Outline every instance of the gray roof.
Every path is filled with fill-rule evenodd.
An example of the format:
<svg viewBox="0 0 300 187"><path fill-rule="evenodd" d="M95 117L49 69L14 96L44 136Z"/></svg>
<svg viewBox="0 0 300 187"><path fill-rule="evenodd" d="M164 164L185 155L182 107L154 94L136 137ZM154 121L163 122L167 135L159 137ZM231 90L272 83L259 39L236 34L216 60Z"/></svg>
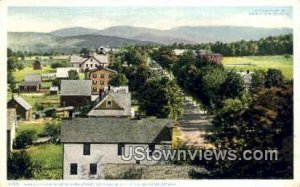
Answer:
<svg viewBox="0 0 300 187"><path fill-rule="evenodd" d="M70 58L70 62L73 64L80 64L86 61L91 58L93 58L97 60L97 61L101 63L108 64L109 62L109 57L108 55L100 54L96 54L88 57L83 57L75 55L72 55Z"/></svg>
<svg viewBox="0 0 300 187"><path fill-rule="evenodd" d="M87 58L82 57L77 55L72 55L70 58L70 62L73 63L81 63L87 59Z"/></svg>
<svg viewBox="0 0 300 187"><path fill-rule="evenodd" d="M63 95L68 96L66 95L73 96L90 96L91 94L91 89L92 81L90 80L62 80L61 83L61 95Z"/></svg>
<svg viewBox="0 0 300 187"><path fill-rule="evenodd" d="M108 93L101 101L97 103L93 109L88 113L88 116L93 117L103 117L114 116L118 117L127 116L131 116L131 94L128 92L123 92L122 91L118 92ZM113 97L113 100L124 110L116 109L118 110L110 109L112 110L106 109L101 110L99 109L96 110L96 109L102 102L106 100L109 96Z"/></svg>
<svg viewBox="0 0 300 187"><path fill-rule="evenodd" d="M27 82L37 82L41 83L42 81L42 76L39 74L26 74L25 77L24 81Z"/></svg>
<svg viewBox="0 0 300 187"><path fill-rule="evenodd" d="M21 97L19 96L14 96L13 99L14 100L19 104L25 109L28 110L32 109L32 106L25 100Z"/></svg>
<svg viewBox="0 0 300 187"><path fill-rule="evenodd" d="M72 120L63 120L61 128L61 142L68 143L159 143L167 141L169 144L173 138L171 132L169 128L172 124L169 120L165 119L147 119L135 120L120 118L76 118Z"/></svg>
<svg viewBox="0 0 300 187"><path fill-rule="evenodd" d="M7 130L11 130L16 124L16 109L7 109Z"/></svg>

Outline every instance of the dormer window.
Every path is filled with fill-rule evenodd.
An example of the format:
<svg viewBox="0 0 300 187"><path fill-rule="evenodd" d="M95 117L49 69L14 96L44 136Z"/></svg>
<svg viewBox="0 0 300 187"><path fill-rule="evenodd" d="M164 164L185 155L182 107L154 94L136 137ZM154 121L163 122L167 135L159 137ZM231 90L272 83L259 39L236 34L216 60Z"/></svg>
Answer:
<svg viewBox="0 0 300 187"><path fill-rule="evenodd" d="M112 108L112 101L111 100L107 100L106 104L107 108Z"/></svg>

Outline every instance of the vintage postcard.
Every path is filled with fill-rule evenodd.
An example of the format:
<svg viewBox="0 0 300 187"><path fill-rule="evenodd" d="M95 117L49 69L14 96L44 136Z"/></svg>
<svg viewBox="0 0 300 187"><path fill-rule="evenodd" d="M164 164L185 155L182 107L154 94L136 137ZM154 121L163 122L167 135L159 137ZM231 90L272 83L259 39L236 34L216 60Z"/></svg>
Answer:
<svg viewBox="0 0 300 187"><path fill-rule="evenodd" d="M189 4L178 1L178 5L146 3L134 5L133 1L118 3L111 1L95 1L91 4L78 0L73 5L67 2L60 5L49 1L28 3L6 2L2 4L5 8L5 48L6 80L1 91L6 92L5 103L5 140L3 177L6 185L14 186L49 185L63 186L84 185L103 185L106 180L110 186L133 185L140 186L176 186L182 180L200 185L204 178L207 184L222 179L264 179L264 183L275 179L279 181L276 185L295 185L297 177L297 151L295 138L294 91L295 77L294 66L298 57L295 50L298 28L296 22L297 2L254 4L224 4L225 2L207 5L194 1ZM238 185L248 185L243 182Z"/></svg>

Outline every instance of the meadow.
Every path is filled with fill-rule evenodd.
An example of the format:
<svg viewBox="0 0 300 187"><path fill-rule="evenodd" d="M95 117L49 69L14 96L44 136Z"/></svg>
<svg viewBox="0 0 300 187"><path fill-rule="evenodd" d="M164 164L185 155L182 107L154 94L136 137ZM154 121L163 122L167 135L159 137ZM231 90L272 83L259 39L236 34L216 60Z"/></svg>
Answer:
<svg viewBox="0 0 300 187"><path fill-rule="evenodd" d="M268 68L272 68L281 70L286 79L292 80L293 76L293 56L287 57L283 55L278 55L276 56L254 56L234 57L224 57L222 63L225 67L229 69L233 69L237 71L246 71L248 70L253 71L256 69L261 69L266 71Z"/></svg>

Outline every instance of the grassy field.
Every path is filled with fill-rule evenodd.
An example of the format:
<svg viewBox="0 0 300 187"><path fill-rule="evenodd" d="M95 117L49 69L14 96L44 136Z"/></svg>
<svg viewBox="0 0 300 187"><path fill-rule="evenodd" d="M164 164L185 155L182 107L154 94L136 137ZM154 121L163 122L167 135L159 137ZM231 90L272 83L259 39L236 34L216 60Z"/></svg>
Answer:
<svg viewBox="0 0 300 187"><path fill-rule="evenodd" d="M33 174L35 175L34 179L62 179L62 163L63 159L62 146L61 144L43 144L36 146L32 146L26 150L29 155L30 155L32 159L42 163L42 169L40 172Z"/></svg>
<svg viewBox="0 0 300 187"><path fill-rule="evenodd" d="M30 66L25 67L23 70L18 71L18 70L15 72L13 74L15 78L16 82L20 82L24 80L25 74L35 74L50 73L54 73L56 72L54 68L53 70L50 66L44 66L43 69L39 70L32 70L34 69Z"/></svg>
<svg viewBox="0 0 300 187"><path fill-rule="evenodd" d="M40 144L42 145L35 146L31 146L31 147L27 149L27 151L32 158L38 161L43 163L43 167L48 168L62 168L62 145L60 144Z"/></svg>
<svg viewBox="0 0 300 187"><path fill-rule="evenodd" d="M224 57L222 64L227 68L233 68L238 71L245 71L249 70L252 71L256 69L261 69L266 70L269 68L273 68L281 70L286 79L292 79L293 77L293 59L292 55L291 58L286 58L282 55L283 56L259 56L239 57Z"/></svg>
<svg viewBox="0 0 300 187"><path fill-rule="evenodd" d="M18 125L17 132L16 130L17 135L21 133L22 131L27 130L32 130L36 131L36 134L38 134L42 132L44 128L47 123L46 122L42 122L40 123L22 123Z"/></svg>

